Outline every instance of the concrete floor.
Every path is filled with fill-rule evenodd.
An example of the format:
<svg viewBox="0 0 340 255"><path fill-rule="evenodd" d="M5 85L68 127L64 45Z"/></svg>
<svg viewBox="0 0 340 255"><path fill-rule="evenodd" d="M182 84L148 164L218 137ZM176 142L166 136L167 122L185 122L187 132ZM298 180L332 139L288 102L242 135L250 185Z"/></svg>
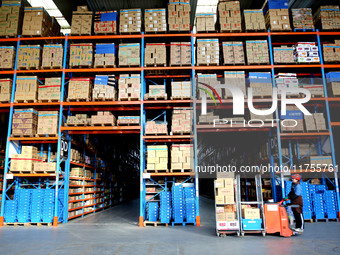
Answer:
<svg viewBox="0 0 340 255"><path fill-rule="evenodd" d="M152 227L140 228L136 226L139 212L139 201L135 200L96 214L90 215L82 219L74 220L57 228L41 227L6 227L0 228L0 254L70 254L74 255L79 254L155 254L159 255L174 254L250 254L300 254L340 254L340 223L335 222L327 223L306 223L306 229L303 235L286 238L274 236L247 235L243 237L229 236L225 238L218 238L215 233L213 200L201 198L201 216L202 226L198 228L193 226L159 227Z"/></svg>

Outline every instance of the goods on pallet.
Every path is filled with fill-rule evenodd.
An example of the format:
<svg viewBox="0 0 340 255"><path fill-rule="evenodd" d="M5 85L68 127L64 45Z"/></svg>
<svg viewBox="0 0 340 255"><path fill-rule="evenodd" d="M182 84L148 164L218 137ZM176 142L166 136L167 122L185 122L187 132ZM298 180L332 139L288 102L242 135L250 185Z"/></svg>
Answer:
<svg viewBox="0 0 340 255"><path fill-rule="evenodd" d="M125 75L120 75L119 83L118 84L119 90L118 99L119 101L132 100L140 100L141 94L141 78L139 74L134 74L128 75L130 74L123 74Z"/></svg>
<svg viewBox="0 0 340 255"><path fill-rule="evenodd" d="M117 94L115 86L116 82L115 75L96 75L94 82L94 86L92 92L92 99L95 101L105 101L110 100L115 101L117 97Z"/></svg>
<svg viewBox="0 0 340 255"><path fill-rule="evenodd" d="M209 123L209 124L213 123L215 119L218 120L219 118L219 116L213 114L213 112L206 112L208 113L204 115L200 115L199 118L199 124Z"/></svg>
<svg viewBox="0 0 340 255"><path fill-rule="evenodd" d="M319 46L316 46L315 42L300 42L295 45L294 56L296 62L299 63L320 62L318 47Z"/></svg>
<svg viewBox="0 0 340 255"><path fill-rule="evenodd" d="M260 121L266 122L270 121L274 119L273 113L266 115L257 115L250 111L249 112L249 120L262 120ZM258 110L268 110L265 108L255 108Z"/></svg>
<svg viewBox="0 0 340 255"><path fill-rule="evenodd" d="M193 117L192 108L174 108L172 117L172 121L171 130L173 134L191 133L192 131L192 123Z"/></svg>
<svg viewBox="0 0 340 255"><path fill-rule="evenodd" d="M116 118L111 112L107 111L100 111L96 114L98 115L92 115L91 117L91 121L92 125L102 125L106 126L110 125L111 126L115 126L116 124Z"/></svg>
<svg viewBox="0 0 340 255"><path fill-rule="evenodd" d="M191 98L192 93L191 88L191 82L189 81L176 82L172 81L171 84L171 98L174 99L186 99Z"/></svg>
<svg viewBox="0 0 340 255"><path fill-rule="evenodd" d="M38 114L38 118L37 135L42 136L44 136L57 135L58 129L58 111L39 111Z"/></svg>
<svg viewBox="0 0 340 255"><path fill-rule="evenodd" d="M165 90L165 85L149 85L149 92L145 94L145 99L156 99L156 100L160 98L163 99L167 99L167 94Z"/></svg>
<svg viewBox="0 0 340 255"><path fill-rule="evenodd" d="M35 162L33 166L33 172L36 173L52 173L56 171L56 162Z"/></svg>
<svg viewBox="0 0 340 255"><path fill-rule="evenodd" d="M280 117L281 121L281 130L284 131L289 131L293 132L296 131L301 132L299 131L304 131L303 117L303 113L295 106L287 106L286 109L286 115L282 115L282 113Z"/></svg>
<svg viewBox="0 0 340 255"><path fill-rule="evenodd" d="M24 12L23 24L22 29L22 35L29 36L40 36L44 37L51 36L55 36L60 34L60 28L56 20L49 15L44 8L38 7L39 8L33 7L25 7Z"/></svg>
<svg viewBox="0 0 340 255"><path fill-rule="evenodd" d="M71 101L81 100L84 101L91 101L91 97L92 85L90 79L91 78L73 78L69 81L68 88L68 100Z"/></svg>
<svg viewBox="0 0 340 255"><path fill-rule="evenodd" d="M158 220L159 214L159 206L158 202L148 202L147 205L147 217L149 221L153 221L154 222Z"/></svg>
<svg viewBox="0 0 340 255"><path fill-rule="evenodd" d="M147 121L146 123L145 130L145 134L168 134L167 127L167 123L154 121Z"/></svg>
<svg viewBox="0 0 340 255"><path fill-rule="evenodd" d="M286 95L293 96L293 95L298 97L299 93L288 91L287 90L299 88L298 78L297 77L296 73L279 73L275 78L275 83L277 87L278 91L278 95L281 96L282 92L282 90L286 90Z"/></svg>
<svg viewBox="0 0 340 255"><path fill-rule="evenodd" d="M240 42L233 41L229 42L223 42L222 45L223 51L223 55L224 65L233 64L245 64L244 50L243 46L243 42Z"/></svg>
<svg viewBox="0 0 340 255"><path fill-rule="evenodd" d="M183 223L185 219L185 206L183 196L183 185L173 185L171 190L172 198L172 214L173 222L176 223Z"/></svg>
<svg viewBox="0 0 340 255"><path fill-rule="evenodd" d="M190 14L191 8L190 4L182 1L183 2L178 2L174 3L170 2L168 6L168 17L169 31L190 31Z"/></svg>
<svg viewBox="0 0 340 255"><path fill-rule="evenodd" d="M15 48L12 46L1 46L0 49L0 69L12 69L14 68L15 56Z"/></svg>
<svg viewBox="0 0 340 255"><path fill-rule="evenodd" d="M329 5L325 6L320 6L316 13L314 15L314 23L317 28L324 30L335 30L340 29L340 11L339 6L335 5Z"/></svg>
<svg viewBox="0 0 340 255"><path fill-rule="evenodd" d="M42 68L47 69L61 69L63 65L63 46L60 44L52 44L48 45L44 45L43 47L42 62Z"/></svg>
<svg viewBox="0 0 340 255"><path fill-rule="evenodd" d="M69 63L70 67L80 66L81 67L83 66L90 67L92 66L93 56L93 44L91 43L80 43L76 44L71 44L70 47L70 58Z"/></svg>
<svg viewBox="0 0 340 255"><path fill-rule="evenodd" d="M272 80L271 73L269 72L249 72L249 87L252 88L252 96L255 97L261 97L259 98L267 97L271 97L273 92Z"/></svg>
<svg viewBox="0 0 340 255"><path fill-rule="evenodd" d="M289 47L285 45L281 45L280 47L273 47L274 55L274 63L295 63L294 54L294 49L293 47Z"/></svg>
<svg viewBox="0 0 340 255"><path fill-rule="evenodd" d="M194 156L193 145L191 144L176 144L171 146L171 169L174 170L188 170L193 171L194 167Z"/></svg>
<svg viewBox="0 0 340 255"><path fill-rule="evenodd" d="M86 126L91 125L91 118L88 117L87 114L77 114L74 116L68 116L67 118L67 122L66 122L68 126L78 126L76 125L82 126Z"/></svg>
<svg viewBox="0 0 340 255"><path fill-rule="evenodd" d="M195 188L193 187L184 187L184 195L185 211L185 215L186 223L196 223L196 213L195 192Z"/></svg>
<svg viewBox="0 0 340 255"><path fill-rule="evenodd" d="M117 125L140 125L140 117L138 116L118 116Z"/></svg>
<svg viewBox="0 0 340 255"><path fill-rule="evenodd" d="M215 28L215 26L214 13L197 13L196 16L196 28L197 32L208 32L217 30Z"/></svg>
<svg viewBox="0 0 340 255"><path fill-rule="evenodd" d="M87 6L77 6L77 11L73 11L72 14L71 33L73 35L91 35L92 29L92 20L93 12L88 10Z"/></svg>
<svg viewBox="0 0 340 255"><path fill-rule="evenodd" d="M191 60L192 62L191 55L191 44L188 42L171 42L170 45L170 66L182 66L191 65Z"/></svg>
<svg viewBox="0 0 340 255"><path fill-rule="evenodd" d="M118 19L117 11L98 11L100 12L95 12L94 21L94 33L97 34L117 34L117 17Z"/></svg>
<svg viewBox="0 0 340 255"><path fill-rule="evenodd" d="M170 223L171 219L171 192L167 191L162 191L160 194L160 203L159 218L161 223Z"/></svg>
<svg viewBox="0 0 340 255"><path fill-rule="evenodd" d="M310 156L310 164L314 165L315 166L322 166L320 167L325 168L325 165L327 165L327 167L331 165L332 165L332 157L330 156Z"/></svg>
<svg viewBox="0 0 340 255"><path fill-rule="evenodd" d="M45 80L45 84L43 85L39 85L38 88L38 100L41 101L48 101L46 102L58 101L60 100L61 86L61 78L56 78L46 78Z"/></svg>
<svg viewBox="0 0 340 255"><path fill-rule="evenodd" d="M2 5L0 8L0 36L3 36L16 37L21 34L22 28L23 9L21 5L21 0L6 0L2 1Z"/></svg>
<svg viewBox="0 0 340 255"><path fill-rule="evenodd" d="M220 88L215 88L216 85L220 85L220 81L217 79L217 75L215 74L204 74L198 73L197 76L197 84L201 87L199 88L204 88L204 86L208 85L214 87L218 95L222 96L222 89ZM209 94L205 93L203 90L199 89L197 91L198 99L201 99L203 95L204 96L208 99L212 99Z"/></svg>
<svg viewBox="0 0 340 255"><path fill-rule="evenodd" d="M165 43L147 43L145 49L145 66L166 66L166 47Z"/></svg>
<svg viewBox="0 0 340 255"><path fill-rule="evenodd" d="M119 44L119 66L140 66L140 44L138 43L135 43L131 44Z"/></svg>
<svg viewBox="0 0 340 255"><path fill-rule="evenodd" d="M228 2L219 2L218 7L218 15L220 27L220 32L229 32L233 31L238 32L242 31L242 22L241 17L240 2L238 1L232 1Z"/></svg>
<svg viewBox="0 0 340 255"><path fill-rule="evenodd" d="M251 207L246 207L242 208L242 218L247 219L258 219L262 218L260 216L260 210L259 208Z"/></svg>
<svg viewBox="0 0 340 255"><path fill-rule="evenodd" d="M215 199L217 205L222 205L226 204L230 205L231 204L235 204L234 184L234 179L232 178L217 178L215 181L216 194ZM225 216L226 216L223 212L223 215L219 215L220 219L217 218L217 221L226 221ZM233 220L235 219L231 219L229 220Z"/></svg>
<svg viewBox="0 0 340 255"><path fill-rule="evenodd" d="M166 9L146 9L145 12L145 18L144 16L145 22L145 32L166 32L167 30L166 13Z"/></svg>
<svg viewBox="0 0 340 255"><path fill-rule="evenodd" d="M289 10L287 9L269 9L265 16L265 17L267 28L271 30L272 31L278 31L291 30L289 14Z"/></svg>
<svg viewBox="0 0 340 255"><path fill-rule="evenodd" d="M33 169L33 164L38 161L41 161L41 158L36 147L32 146L22 146L22 149L20 154L12 154L11 159L10 167L10 171L13 173L19 172L20 173L32 173Z"/></svg>
<svg viewBox="0 0 340 255"><path fill-rule="evenodd" d="M101 44L97 43L96 45L95 54L94 68L102 67L107 68L112 67L116 67L115 61L116 63L115 56L116 52L115 45L114 43L108 44Z"/></svg>
<svg viewBox="0 0 340 255"><path fill-rule="evenodd" d="M315 113L311 115L304 115L305 126L307 131L318 131L327 130L326 125L326 121L324 117L323 113Z"/></svg>
<svg viewBox="0 0 340 255"><path fill-rule="evenodd" d="M266 30L266 25L263 13L264 12L260 9L248 9L244 10L245 29L247 31L255 31Z"/></svg>
<svg viewBox="0 0 340 255"><path fill-rule="evenodd" d="M323 44L323 52L324 62L340 62L340 40L335 40L334 44L331 44L327 43Z"/></svg>
<svg viewBox="0 0 340 255"><path fill-rule="evenodd" d="M41 64L41 58L42 48L38 45L20 45L18 48L17 64L17 68L20 69L39 69Z"/></svg>
<svg viewBox="0 0 340 255"><path fill-rule="evenodd" d="M328 72L327 74L326 72L326 76L327 86L328 90L332 96L340 96L340 72Z"/></svg>
<svg viewBox="0 0 340 255"><path fill-rule="evenodd" d="M24 137L31 136L29 137L35 136L36 132L37 124L37 118L38 114L34 109L30 108L26 108L22 109L14 109L13 119L12 124L12 136L17 136Z"/></svg>
<svg viewBox="0 0 340 255"><path fill-rule="evenodd" d="M224 74L224 84L226 84L240 88L245 96L247 95L246 90L246 83L245 72L243 71L225 71ZM229 89L222 88L222 97L226 99L232 97L232 95Z"/></svg>
<svg viewBox="0 0 340 255"><path fill-rule="evenodd" d="M246 48L247 60L248 64L267 64L269 63L269 59L268 48L267 40L256 40L252 41L246 41Z"/></svg>
<svg viewBox="0 0 340 255"><path fill-rule="evenodd" d="M140 33L141 31L142 20L141 9L123 9L121 10L120 11L120 16L119 23L120 21L119 27L119 31L121 34L126 33Z"/></svg>
<svg viewBox="0 0 340 255"><path fill-rule="evenodd" d="M159 170L168 170L168 149L166 145L148 145L147 148L147 164L146 169L149 170L156 170L156 172Z"/></svg>
<svg viewBox="0 0 340 255"><path fill-rule="evenodd" d="M310 8L300 8L296 9L291 9L292 13L293 23L293 28L298 31L301 30L306 31L310 30L314 30L314 25L313 20L312 9Z"/></svg>
<svg viewBox="0 0 340 255"><path fill-rule="evenodd" d="M219 43L218 39L197 39L197 65L219 65Z"/></svg>
<svg viewBox="0 0 340 255"><path fill-rule="evenodd" d="M7 79L0 79L0 103L3 102L9 102L11 101L12 83L12 79L5 78Z"/></svg>
<svg viewBox="0 0 340 255"><path fill-rule="evenodd" d="M38 76L19 76L18 78L17 76L16 86L15 97L14 101L17 102L33 101L34 102L37 98L38 86L38 82L41 83L41 81L36 77Z"/></svg>

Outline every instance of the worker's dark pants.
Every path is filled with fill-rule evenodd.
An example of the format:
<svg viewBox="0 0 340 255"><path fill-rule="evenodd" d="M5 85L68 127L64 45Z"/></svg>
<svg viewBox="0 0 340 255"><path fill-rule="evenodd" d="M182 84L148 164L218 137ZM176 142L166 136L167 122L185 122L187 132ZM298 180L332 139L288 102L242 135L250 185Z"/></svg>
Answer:
<svg viewBox="0 0 340 255"><path fill-rule="evenodd" d="M296 208L292 208L293 213L295 218L296 224L296 228L299 228L303 230L304 228L304 222L303 213L301 213L297 212Z"/></svg>

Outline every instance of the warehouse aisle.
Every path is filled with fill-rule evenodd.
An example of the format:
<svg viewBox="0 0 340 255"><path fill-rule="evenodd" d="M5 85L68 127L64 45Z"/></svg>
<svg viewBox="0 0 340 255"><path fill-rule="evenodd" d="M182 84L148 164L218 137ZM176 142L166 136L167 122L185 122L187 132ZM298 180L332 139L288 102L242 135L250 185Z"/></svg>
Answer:
<svg viewBox="0 0 340 255"><path fill-rule="evenodd" d="M264 237L256 235L249 235L242 238L235 237L217 238L215 234L213 201L206 198L201 198L201 207L202 227L198 228L191 226L183 227L179 226L173 227L157 227L137 228L139 200L135 200L96 214L61 225L57 228L38 227L4 227L0 229L0 254L166 254L220 254L224 253L239 254L249 254L250 250L252 254L274 254L340 254L340 223L327 223L307 224L305 234L290 238L284 238L273 236Z"/></svg>

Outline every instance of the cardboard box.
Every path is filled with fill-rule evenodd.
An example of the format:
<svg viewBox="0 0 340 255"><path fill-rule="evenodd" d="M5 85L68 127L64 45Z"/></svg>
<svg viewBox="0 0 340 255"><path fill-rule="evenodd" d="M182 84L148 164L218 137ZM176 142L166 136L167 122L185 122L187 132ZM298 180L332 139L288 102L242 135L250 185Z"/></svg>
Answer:
<svg viewBox="0 0 340 255"><path fill-rule="evenodd" d="M8 79L9 78L5 79L0 79L0 103L9 103L11 101L12 87L12 79Z"/></svg>
<svg viewBox="0 0 340 255"><path fill-rule="evenodd" d="M92 43L79 43L77 44L71 44L70 47L70 55L69 64L70 68L74 67L75 66L79 66L92 67L93 59L93 47Z"/></svg>
<svg viewBox="0 0 340 255"><path fill-rule="evenodd" d="M314 21L315 27L320 29L323 30L336 30L340 29L340 10L338 5L328 5L326 6L320 6L314 16Z"/></svg>
<svg viewBox="0 0 340 255"><path fill-rule="evenodd" d="M168 6L168 17L169 31L190 31L190 5L189 3L181 2L177 2L175 3L170 3Z"/></svg>
<svg viewBox="0 0 340 255"><path fill-rule="evenodd" d="M15 97L14 101L17 102L23 102L28 101L33 102L37 99L38 85L39 84L41 83L37 76L19 76L17 77L16 86Z"/></svg>
<svg viewBox="0 0 340 255"><path fill-rule="evenodd" d="M119 44L119 53L118 51L119 57L119 65L120 67L127 66L140 66L140 44L138 43L134 43L132 44Z"/></svg>
<svg viewBox="0 0 340 255"><path fill-rule="evenodd" d="M107 126L115 126L116 124L116 118L111 112L107 111L102 114L104 115L99 115L99 114L91 116L91 124L95 126L99 125L100 126L104 125Z"/></svg>
<svg viewBox="0 0 340 255"><path fill-rule="evenodd" d="M192 60L191 57L191 43L189 42L171 42L170 45L170 66L184 66L191 65Z"/></svg>
<svg viewBox="0 0 340 255"><path fill-rule="evenodd" d="M166 32L167 30L166 13L166 9L146 9L145 11L144 20L145 32Z"/></svg>
<svg viewBox="0 0 340 255"><path fill-rule="evenodd" d="M158 123L154 121L147 121L146 124L145 130L145 134L168 134L167 129L168 129L167 124L168 123L160 122Z"/></svg>
<svg viewBox="0 0 340 255"><path fill-rule="evenodd" d="M117 92L115 87L116 81L115 75L96 75L92 92L92 99L95 101L108 101L106 100L116 101L117 99Z"/></svg>
<svg viewBox="0 0 340 255"><path fill-rule="evenodd" d="M293 22L293 28L297 30L313 30L314 28L313 17L311 8L300 8L296 9L291 9L292 16Z"/></svg>
<svg viewBox="0 0 340 255"><path fill-rule="evenodd" d="M1 17L0 18L0 36L3 36L16 37L22 33L22 29L23 11L20 0L16 0L10 1L6 0L8 1L2 1L2 5L0 8Z"/></svg>
<svg viewBox="0 0 340 255"><path fill-rule="evenodd" d="M117 122L118 125L129 125L131 124L140 125L140 117L138 116L119 116Z"/></svg>
<svg viewBox="0 0 340 255"><path fill-rule="evenodd" d="M224 196L216 196L215 200L216 198L216 204L224 204Z"/></svg>
<svg viewBox="0 0 340 255"><path fill-rule="evenodd" d="M300 42L295 45L294 55L295 61L299 63L303 63L308 62L308 63L313 62L317 63L321 61L320 60L319 57L314 57L317 56L318 56L318 48L315 42Z"/></svg>
<svg viewBox="0 0 340 255"><path fill-rule="evenodd" d="M120 78L118 84L119 91L118 98L119 101L132 100L140 100L141 94L141 79L140 74L123 74L125 75L120 75Z"/></svg>
<svg viewBox="0 0 340 255"><path fill-rule="evenodd" d="M14 68L15 56L15 48L12 46L4 46L0 47L0 69L12 69Z"/></svg>
<svg viewBox="0 0 340 255"><path fill-rule="evenodd" d="M39 101L48 102L53 102L60 101L61 82L61 78L57 77L53 78L46 78L45 80L45 84L43 85L38 85L38 99Z"/></svg>
<svg viewBox="0 0 340 255"><path fill-rule="evenodd" d="M219 2L218 7L218 18L220 26L220 32L230 32L234 31L237 32L241 32L242 30L242 24L241 15L240 2L238 1L233 1L231 2Z"/></svg>
<svg viewBox="0 0 340 255"><path fill-rule="evenodd" d="M262 31L266 30L266 26L264 17L262 9L247 9L242 13L244 14L245 26L245 30L248 31Z"/></svg>
<svg viewBox="0 0 340 255"><path fill-rule="evenodd" d="M196 28L197 32L205 32L214 31L216 30L215 27L214 13L197 13L196 16Z"/></svg>
<svg viewBox="0 0 340 255"><path fill-rule="evenodd" d="M40 135L57 135L58 131L58 124L59 120L58 115L58 111L39 111L38 114L38 121L37 134Z"/></svg>
<svg viewBox="0 0 340 255"><path fill-rule="evenodd" d="M95 52L95 58L94 67L97 68L109 68L116 67L116 56L115 58L116 52L115 45L114 43L108 44L98 44L97 42Z"/></svg>
<svg viewBox="0 0 340 255"><path fill-rule="evenodd" d="M40 69L41 64L41 60L42 48L38 45L20 45L18 50L17 63L17 68L20 69Z"/></svg>
<svg viewBox="0 0 340 255"><path fill-rule="evenodd" d="M148 170L168 170L168 149L166 145L154 145L152 146L147 146L147 171ZM149 166L152 168L148 168Z"/></svg>
<svg viewBox="0 0 340 255"><path fill-rule="evenodd" d="M119 27L119 31L121 34L132 33L141 33L142 18L141 9L124 9L120 10L120 16L119 23L120 21Z"/></svg>
<svg viewBox="0 0 340 255"><path fill-rule="evenodd" d="M166 56L166 47L165 43L147 43L145 49L145 66L165 66L167 65Z"/></svg>
<svg viewBox="0 0 340 255"><path fill-rule="evenodd" d="M254 64L269 64L268 44L267 40L255 40L253 41L246 41L246 45L247 61L249 65Z"/></svg>
<svg viewBox="0 0 340 255"><path fill-rule="evenodd" d="M197 65L219 65L219 43L218 39L197 39L197 59L196 61Z"/></svg>
<svg viewBox="0 0 340 255"><path fill-rule="evenodd" d="M87 101L91 101L91 96L92 86L91 82L89 78L74 78L70 80L68 86L68 100L79 100L79 99Z"/></svg>
<svg viewBox="0 0 340 255"><path fill-rule="evenodd" d="M242 218L247 219L258 219L262 218L260 216L260 209L258 208L242 208Z"/></svg>
<svg viewBox="0 0 340 255"><path fill-rule="evenodd" d="M178 170L182 170L182 169L194 171L194 158L193 145L191 144L177 144L171 146L171 169Z"/></svg>
<svg viewBox="0 0 340 255"><path fill-rule="evenodd" d="M233 64L245 64L244 50L243 46L243 42L236 42L230 41L232 42L223 42L222 45L223 51L223 55L224 65Z"/></svg>
<svg viewBox="0 0 340 255"><path fill-rule="evenodd" d="M265 17L265 18L267 29L269 29L272 31L289 31L291 30L289 14L289 10L287 9L269 9L266 14Z"/></svg>
<svg viewBox="0 0 340 255"><path fill-rule="evenodd" d="M36 111L32 108L26 108L22 109L15 109L14 111L12 123L12 136L28 137L32 137L36 135L37 124L38 112Z"/></svg>
<svg viewBox="0 0 340 255"><path fill-rule="evenodd" d="M49 45L45 45L43 46L42 63L42 67L51 67L51 69L62 69L63 65L63 46L60 44L51 44Z"/></svg>
<svg viewBox="0 0 340 255"><path fill-rule="evenodd" d="M324 62L330 63L339 62L340 60L340 40L336 40L336 42L332 44L323 44L323 52Z"/></svg>
<svg viewBox="0 0 340 255"><path fill-rule="evenodd" d="M81 7L81 8L77 8L77 11L72 12L71 35L90 35L92 34L93 16L93 12L84 7L82 10L83 6L79 6L77 7Z"/></svg>
<svg viewBox="0 0 340 255"><path fill-rule="evenodd" d="M274 59L274 63L295 63L294 56L294 48L283 45L279 46L281 47L273 47Z"/></svg>
<svg viewBox="0 0 340 255"><path fill-rule="evenodd" d="M190 133L192 132L192 122L193 118L192 113L192 109L190 108L174 108L172 119L172 123L171 128L173 134L177 134Z"/></svg>
<svg viewBox="0 0 340 255"><path fill-rule="evenodd" d="M117 28L118 16L117 11L101 11L99 12L95 12L94 23L94 33L97 34L117 34Z"/></svg>

